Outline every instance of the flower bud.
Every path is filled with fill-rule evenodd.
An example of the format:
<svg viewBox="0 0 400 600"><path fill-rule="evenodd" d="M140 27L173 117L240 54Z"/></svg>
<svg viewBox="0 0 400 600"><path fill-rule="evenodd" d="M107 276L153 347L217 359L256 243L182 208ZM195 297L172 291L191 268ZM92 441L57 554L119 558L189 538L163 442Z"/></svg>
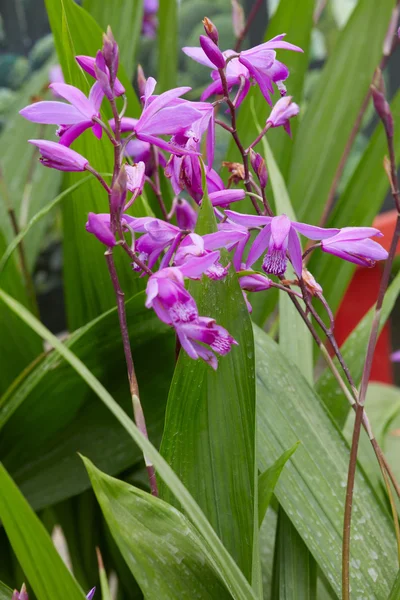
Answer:
<svg viewBox="0 0 400 600"><path fill-rule="evenodd" d="M267 170L266 168L265 161L258 152L257 154L254 150L251 150L250 157L251 165L259 180L261 188L265 188L267 184L268 176Z"/></svg>
<svg viewBox="0 0 400 600"><path fill-rule="evenodd" d="M110 200L110 204L111 214L115 214L119 215L123 208L124 207L126 198L128 177L124 165L121 169L117 178L115 181L111 191Z"/></svg>
<svg viewBox="0 0 400 600"><path fill-rule="evenodd" d="M88 220L86 224L86 231L96 236L99 241L109 247L112 247L116 245L116 240L114 235L111 230L110 225L110 214L98 214L90 212L88 215Z"/></svg>
<svg viewBox="0 0 400 600"><path fill-rule="evenodd" d="M392 137L394 128L393 123L393 119L390 107L385 97L385 90L384 81L380 69L377 69L374 76L373 83L371 86L371 92L375 109L377 114L383 123L388 135Z"/></svg>
<svg viewBox="0 0 400 600"><path fill-rule="evenodd" d="M176 207L175 211L178 225L180 229L193 231L195 227L197 220L197 213L194 208L190 205L188 201L182 198L178 198L176 202Z"/></svg>
<svg viewBox="0 0 400 600"><path fill-rule="evenodd" d="M110 81L109 72L106 66L104 57L101 51L98 51L96 57L94 65L94 70L96 78L100 86L106 97L110 100L112 100L114 96L113 92L111 88Z"/></svg>
<svg viewBox="0 0 400 600"><path fill-rule="evenodd" d="M142 67L139 63L137 69L137 81L139 93L139 97L141 98L145 96L146 81L147 81L143 71Z"/></svg>
<svg viewBox="0 0 400 600"><path fill-rule="evenodd" d="M209 38L205 36L201 35L199 39L200 39L200 44L204 52L211 62L219 69L223 69L225 66L225 59L222 53L216 44Z"/></svg>
<svg viewBox="0 0 400 600"><path fill-rule="evenodd" d="M113 88L116 77L118 69L119 59L119 51L118 46L115 40L111 29L109 25L107 28L107 32L103 34L103 46L102 50L106 64L109 69L110 73L110 82L111 86Z"/></svg>
<svg viewBox="0 0 400 600"><path fill-rule="evenodd" d="M29 600L28 595L25 584L23 584L20 592L19 592L16 590L15 589L11 600Z"/></svg>
<svg viewBox="0 0 400 600"><path fill-rule="evenodd" d="M299 107L296 103L292 102L292 96L286 96L279 99L274 106L266 122L268 124L272 127L276 127L283 126L286 132L291 135L289 119L295 116L299 113Z"/></svg>
<svg viewBox="0 0 400 600"><path fill-rule="evenodd" d="M47 167L62 171L83 171L89 166L89 161L78 153L68 147L56 142L44 140L29 140L27 141L38 148L41 154L40 162Z"/></svg>
<svg viewBox="0 0 400 600"><path fill-rule="evenodd" d="M211 20L206 17L204 17L203 22L205 32L208 37L216 44L218 44L218 42L219 36L217 27L214 24Z"/></svg>

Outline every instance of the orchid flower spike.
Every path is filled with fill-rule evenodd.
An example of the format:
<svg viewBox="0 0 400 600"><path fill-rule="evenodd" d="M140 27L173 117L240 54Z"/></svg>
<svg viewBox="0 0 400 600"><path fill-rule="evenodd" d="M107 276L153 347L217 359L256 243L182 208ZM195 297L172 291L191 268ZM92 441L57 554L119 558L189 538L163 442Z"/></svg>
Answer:
<svg viewBox="0 0 400 600"><path fill-rule="evenodd" d="M331 254L360 266L373 267L377 261L386 260L388 256L388 252L379 244L369 238L374 237L382 237L383 235L379 230L372 227L345 227L332 237L322 240L321 245L323 251Z"/></svg>
<svg viewBox="0 0 400 600"><path fill-rule="evenodd" d="M75 87L64 83L52 83L49 87L60 97L68 101L69 103L53 101L42 101L34 103L22 109L20 113L23 117L32 122L44 124L51 124L60 126L56 134L60 137L60 144L68 146L87 129L91 127L95 136L100 139L102 136L102 129L101 125L92 119L101 117L99 112L104 93L100 85L97 83L92 87L88 98L84 95L82 91Z"/></svg>
<svg viewBox="0 0 400 600"><path fill-rule="evenodd" d="M338 233L339 229L322 228L306 224L291 221L286 215L272 217L253 215L247 215L228 210L224 213L234 222L247 227L263 227L251 247L246 264L246 268L250 267L268 250L264 257L262 267L265 272L279 276L285 273L287 265L287 254L289 254L294 270L300 279L302 272L302 252L298 232L312 240L319 240L331 237Z"/></svg>

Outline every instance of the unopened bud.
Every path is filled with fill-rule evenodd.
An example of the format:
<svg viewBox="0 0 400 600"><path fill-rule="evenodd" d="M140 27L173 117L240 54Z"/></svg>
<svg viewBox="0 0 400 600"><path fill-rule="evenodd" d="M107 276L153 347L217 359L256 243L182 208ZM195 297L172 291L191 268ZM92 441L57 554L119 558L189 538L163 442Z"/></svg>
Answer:
<svg viewBox="0 0 400 600"><path fill-rule="evenodd" d="M200 39L200 44L204 52L211 62L219 69L223 69L225 66L225 59L222 53L216 44L208 37L201 35L199 39Z"/></svg>
<svg viewBox="0 0 400 600"><path fill-rule="evenodd" d="M139 97L141 98L145 95L146 81L147 81L143 71L142 67L139 63L137 69L137 82L139 93Z"/></svg>
<svg viewBox="0 0 400 600"><path fill-rule="evenodd" d="M12 597L12 600L29 600L27 591L25 585L26 584L23 584L20 592L19 592L16 590L15 589Z"/></svg>
<svg viewBox="0 0 400 600"><path fill-rule="evenodd" d="M375 109L377 114L382 121L386 130L388 136L392 137L394 127L392 114L388 103L385 97L385 88L383 78L380 69L377 69L374 76L373 83L371 86L371 92Z"/></svg>
<svg viewBox="0 0 400 600"><path fill-rule="evenodd" d="M176 213L177 223L180 229L193 231L195 227L197 220L197 213L187 200L180 198L178 198L176 202L176 207L175 211Z"/></svg>
<svg viewBox="0 0 400 600"><path fill-rule="evenodd" d="M218 44L218 42L219 36L217 27L214 24L211 20L206 17L204 17L203 22L205 32L208 37L216 44Z"/></svg>
<svg viewBox="0 0 400 600"><path fill-rule="evenodd" d="M111 87L113 87L116 77L118 69L119 57L119 53L118 46L115 40L111 29L109 25L107 28L107 33L103 33L103 46L102 50L106 64L109 69L110 73L110 79Z"/></svg>
<svg viewBox="0 0 400 600"><path fill-rule="evenodd" d="M245 24L245 19L243 7L239 4L238 0L231 0L232 6L232 16L233 30L236 37L239 38L244 30Z"/></svg>
<svg viewBox="0 0 400 600"><path fill-rule="evenodd" d="M96 78L100 86L106 97L110 100L112 100L114 96L113 92L111 88L109 75L105 63L104 57L101 51L98 51L96 57L94 65L94 70Z"/></svg>
<svg viewBox="0 0 400 600"><path fill-rule="evenodd" d="M261 188L265 188L267 184L268 176L266 167L265 162L261 155L253 150L251 150L250 157L251 165L259 180Z"/></svg>
<svg viewBox="0 0 400 600"><path fill-rule="evenodd" d="M110 202L111 213L119 215L124 207L126 198L127 190L127 183L128 179L126 171L124 165L120 171L116 180L115 181L111 191Z"/></svg>

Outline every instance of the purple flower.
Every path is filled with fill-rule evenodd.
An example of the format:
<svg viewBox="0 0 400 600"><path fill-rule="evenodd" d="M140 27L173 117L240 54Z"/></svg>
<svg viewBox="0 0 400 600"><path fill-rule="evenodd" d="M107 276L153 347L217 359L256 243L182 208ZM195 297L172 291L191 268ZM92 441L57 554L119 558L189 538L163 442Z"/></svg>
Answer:
<svg viewBox="0 0 400 600"><path fill-rule="evenodd" d="M211 252L219 245L210 243L207 246L204 238L195 233L191 233L183 240L175 254L174 261L175 266L188 268L188 266L193 268L200 264L199 276L203 273L211 279L222 279L226 277L229 269L229 265L225 267L218 261L219 253ZM211 261L210 255L214 256L214 261L210 263L207 268L203 266ZM198 278L193 276L193 270L191 278ZM221 242L219 247L223 247Z"/></svg>
<svg viewBox="0 0 400 600"><path fill-rule="evenodd" d="M390 358L392 362L400 362L400 350L398 350L392 353L391 352Z"/></svg>
<svg viewBox="0 0 400 600"><path fill-rule="evenodd" d="M236 106L239 106L249 91L250 81L255 81L259 86L267 102L272 105L270 94L274 92L272 83L276 84L282 95L287 92L283 82L290 75L287 67L276 59L275 49L285 49L300 52L304 51L300 48L283 40L285 34L281 34L270 40L253 48L237 53L232 50L227 50L222 54L226 59L230 58L226 68L226 75L229 92L235 86L239 86L243 80L245 84ZM214 64L208 57L202 48L194 47L184 47L183 52L196 61L212 69L211 75L214 81L203 93L201 99L205 101L211 94L223 94L223 89L219 74Z"/></svg>
<svg viewBox="0 0 400 600"><path fill-rule="evenodd" d="M268 178L268 173L266 168L265 161L260 154L251 149L250 156L251 165L259 180L261 188L265 188L267 184Z"/></svg>
<svg viewBox="0 0 400 600"><path fill-rule="evenodd" d="M96 588L97 587L93 587L88 593L86 596L87 600L92 600L95 594Z"/></svg>
<svg viewBox="0 0 400 600"><path fill-rule="evenodd" d="M23 584L19 593L18 590L14 590L11 600L29 600L29 599L25 584Z"/></svg>
<svg viewBox="0 0 400 600"><path fill-rule="evenodd" d="M36 123L60 125L60 128L57 133L60 138L60 144L68 146L80 135L87 129L91 127L94 135L100 139L102 135L102 127L97 123L93 122L94 117L100 118L99 111L104 94L98 82L92 87L88 98L77 87L62 83L52 83L49 87L55 93L69 102L69 104L63 102L51 101L43 101L37 102L26 107L20 111L21 115L28 120Z"/></svg>
<svg viewBox="0 0 400 600"><path fill-rule="evenodd" d="M173 190L176 195L180 194L182 190L186 190L195 201L199 204L203 196L202 183L202 176L200 162L198 156L193 154L179 156L172 153L165 169L165 176L170 179ZM172 138L171 143L178 147L195 152L199 151L199 140L193 137L187 137L184 135L177 135Z"/></svg>
<svg viewBox="0 0 400 600"><path fill-rule="evenodd" d="M136 164L132 165L125 165L125 170L127 177L127 189L133 193L137 196L141 194L143 190L145 173L145 163L141 161Z"/></svg>
<svg viewBox="0 0 400 600"><path fill-rule="evenodd" d="M152 39L156 36L158 22L157 19L157 14L159 6L158 0L144 0L143 5L143 15L142 28L141 32L143 36Z"/></svg>
<svg viewBox="0 0 400 600"><path fill-rule="evenodd" d="M199 316L197 307L193 298L184 286L184 276L181 269L174 267L160 270L149 278L146 290L147 298L145 307L154 309L160 320L169 325L173 326L183 348L191 358L196 359L200 358L207 362L214 370L219 365L213 351L223 356L230 351L232 345L237 343L223 327L217 325L214 319ZM206 349L202 344L209 346L211 350Z"/></svg>
<svg viewBox="0 0 400 600"><path fill-rule="evenodd" d="M29 140L27 141L38 148L41 154L40 161L44 166L62 171L84 171L89 163L87 159L75 151L56 142L44 140Z"/></svg>
<svg viewBox="0 0 400 600"><path fill-rule="evenodd" d="M219 36L218 30L214 23L209 19L206 16L203 20L203 24L206 35L216 44L218 44Z"/></svg>
<svg viewBox="0 0 400 600"><path fill-rule="evenodd" d="M258 273L253 273L255 274L246 275L242 277L239 277L239 281L240 287L244 290L252 292L258 292L270 289L272 282L269 278ZM243 265L244 270L246 265Z"/></svg>
<svg viewBox="0 0 400 600"><path fill-rule="evenodd" d="M208 58L217 69L223 69L225 66L225 59L222 53L215 42L207 36L201 35L199 39L201 47Z"/></svg>
<svg viewBox="0 0 400 600"><path fill-rule="evenodd" d="M296 103L292 102L292 96L287 96L278 100L278 101L273 108L266 122L268 124L272 127L276 127L283 126L286 132L291 136L291 132L289 119L295 116L299 113L299 107Z"/></svg>
<svg viewBox="0 0 400 600"><path fill-rule="evenodd" d="M379 230L371 227L345 227L332 237L322 240L321 245L323 251L334 255L358 265L369 267L373 267L376 261L387 259L388 253L380 244L370 239L373 236L380 237L384 236Z"/></svg>
<svg viewBox="0 0 400 600"><path fill-rule="evenodd" d="M88 220L86 224L86 231L96 236L98 240L107 246L112 247L116 245L116 239L110 228L110 215L98 214L91 212L88 215Z"/></svg>
<svg viewBox="0 0 400 600"><path fill-rule="evenodd" d="M198 213L196 211L189 203L187 200L180 198L176 198L174 201L174 205L173 209L176 216L177 222L180 229L192 231L194 230L197 220Z"/></svg>
<svg viewBox="0 0 400 600"><path fill-rule="evenodd" d="M264 256L262 268L265 272L280 276L284 274L287 266L287 252L290 256L295 272L299 278L302 274L302 254L300 242L297 234L300 233L310 239L319 240L331 237L338 233L339 229L322 228L306 224L291 221L286 215L272 217L253 215L246 215L227 210L226 215L234 222L247 227L255 227L264 226L256 238L250 250L246 264L246 268L251 267L268 248L268 252Z"/></svg>
<svg viewBox="0 0 400 600"><path fill-rule="evenodd" d="M74 57L82 69L98 81L98 73L96 73L96 60L98 60L97 69L106 74L109 81L110 80L110 76L108 67L105 64L104 67L100 61L101 59L96 58L88 56L81 55ZM117 77L114 83L113 92L115 96L119 96L125 93L125 89Z"/></svg>
<svg viewBox="0 0 400 600"><path fill-rule="evenodd" d="M208 195L213 206L221 206L226 207L233 203L244 199L246 195L244 190L240 189L223 189L223 190L212 192Z"/></svg>
<svg viewBox="0 0 400 600"><path fill-rule="evenodd" d="M133 139L128 142L125 150L125 154L133 158L134 162L138 163L143 161L145 165L145 174L150 178L154 170L154 164L151 150L151 146L148 142L144 142L138 139ZM163 154L159 151L158 156L159 165L162 167L166 166L167 162ZM113 121L109 123L113 125Z"/></svg>

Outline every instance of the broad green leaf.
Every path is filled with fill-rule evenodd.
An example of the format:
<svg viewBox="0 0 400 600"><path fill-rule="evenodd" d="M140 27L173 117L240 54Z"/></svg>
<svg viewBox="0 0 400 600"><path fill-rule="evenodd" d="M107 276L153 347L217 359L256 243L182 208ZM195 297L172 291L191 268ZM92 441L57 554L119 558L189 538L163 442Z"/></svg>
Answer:
<svg viewBox="0 0 400 600"><path fill-rule="evenodd" d="M0 518L16 555L33 589L39 600L52 600L65 597L72 600L84 599L84 594L63 562L46 530L4 468L0 463Z"/></svg>
<svg viewBox="0 0 400 600"><path fill-rule="evenodd" d="M276 460L287 447L299 440L301 444L282 473L275 489L276 497L336 593L341 595L341 553L343 522L343 511L349 454L348 446L318 397L295 365L288 361L274 341L259 329L255 327L257 378L258 456L260 470L265 470L271 460ZM351 550L351 585L354 596L369 597L372 593L378 598L386 598L397 571L395 538L390 516L378 501L363 473L359 470L356 475L356 490L353 507L354 513Z"/></svg>
<svg viewBox="0 0 400 600"><path fill-rule="evenodd" d="M0 394L3 393L12 382L30 362L34 360L41 352L42 346L39 338L22 323L18 320L12 312L3 304L0 308L0 354L1 358L0 381ZM14 256L4 271L1 279L3 288L28 307L30 304L26 292L23 286L15 257ZM6 243L2 232L0 230L0 254L3 253L6 247Z"/></svg>
<svg viewBox="0 0 400 600"><path fill-rule="evenodd" d="M177 82L178 52L178 4L177 0L161 0L158 13L158 29L157 33L158 47L158 66L157 77L159 93L163 92L176 86Z"/></svg>
<svg viewBox="0 0 400 600"><path fill-rule="evenodd" d="M14 209L20 230L24 227L30 218L34 215L56 194L61 182L61 173L55 170L43 168L38 161L37 150L31 145L27 143L28 139L46 138L53 135L54 127L35 124L28 121L21 116L18 111L32 102L32 98L49 96L47 89L50 64L55 63L53 59L44 64L42 68L31 76L27 82L18 93L12 105L12 113L6 113L4 120L5 125L0 136L1 147L8 150L3 152L0 161L0 228L9 244L16 235L11 226L11 222L7 214L7 207L10 206ZM29 270L32 271L43 242L43 236L49 221L44 220L36 229L31 231L24 242L26 259Z"/></svg>
<svg viewBox="0 0 400 600"><path fill-rule="evenodd" d="M63 208L64 281L69 329L74 330L115 305L115 297L103 255L104 249L97 239L84 230L88 212L108 212L108 201L106 193L97 181L93 179L84 191L78 190L73 192L69 201ZM87 93L94 80L88 75L84 75L73 57L80 54L94 56L102 43L102 31L93 18L72 0L45 0L50 23L55 39L58 56L67 82L78 87ZM89 129L74 144L74 148L89 160L93 167L100 172L110 172L113 168L113 154L111 144L104 134L102 140L97 140ZM117 267L122 287L127 294L131 295L144 287L144 281L132 273L130 262L124 254L116 252ZM126 89L129 116L138 116L140 109L139 104L132 87L121 66L118 75ZM76 182L77 175L69 173L65 178L65 186L69 187ZM107 102L103 102L104 111Z"/></svg>
<svg viewBox="0 0 400 600"><path fill-rule="evenodd" d="M217 576L207 557L204 545L192 524L180 513L170 505L126 483L110 477L101 472L88 459L84 460L91 482L105 518L113 536L128 566L141 588L146 599L167 600L200 598L208 599L231 598Z"/></svg>
<svg viewBox="0 0 400 600"><path fill-rule="evenodd" d="M303 540L297 532L291 521L281 507L278 514L278 522L275 552L274 579L273 583L275 592L274 598L277 600L316 600L317 569L316 564L311 555L306 549Z"/></svg>
<svg viewBox="0 0 400 600"><path fill-rule="evenodd" d="M142 25L143 7L143 0L84 0L83 4L83 8L89 12L100 26L105 30L110 24L114 37L118 43L120 54L120 59L129 78L133 78L135 67L135 59Z"/></svg>
<svg viewBox="0 0 400 600"><path fill-rule="evenodd" d="M35 509L53 504L85 490L89 484L85 470L77 455L77 451L84 453L110 474L116 474L141 460L141 453L117 421L110 420L108 410L100 405L96 395L90 392L78 374L55 352L50 352L9 390L0 401L0 458ZM157 319L154 313L144 307L144 294L140 293L126 303L128 327L150 439L158 444L161 438L166 400L174 366L174 340L169 329ZM120 332L116 308L108 312L72 334L66 344L98 377L128 413L132 411ZM157 369L157 378L153 377L153 363L156 352L165 357Z"/></svg>
<svg viewBox="0 0 400 600"><path fill-rule="evenodd" d="M227 550L218 537L199 506L166 461L157 451L150 441L143 436L137 427L100 382L78 357L72 352L22 305L6 293L0 289L0 298L7 306L44 339L69 363L95 393L126 430L142 451L153 463L159 476L174 492L176 498L178 498L184 510L203 537L214 565L235 600L257 600L248 582Z"/></svg>
<svg viewBox="0 0 400 600"><path fill-rule="evenodd" d="M357 384L361 379L365 358L366 349L371 329L372 321L374 313L374 307L372 307L345 341L341 348L344 359L349 368L354 380ZM316 384L316 390L331 414L334 420L341 429L343 427L347 416L350 410L350 405L339 387L335 378L330 370L326 368L319 378ZM382 308L380 322L380 331L390 315L400 291L400 273L398 273L386 292ZM337 367L338 363L335 358Z"/></svg>
<svg viewBox="0 0 400 600"><path fill-rule="evenodd" d="M388 600L398 600L400 597L400 570L395 581L389 597L388 596Z"/></svg>
<svg viewBox="0 0 400 600"><path fill-rule="evenodd" d="M263 600L276 600L272 594L271 583L272 583L274 562L275 543L277 524L277 511L270 505L259 531L260 549L260 556L262 572L263 590Z"/></svg>
<svg viewBox="0 0 400 600"><path fill-rule="evenodd" d="M357 115L372 80L373 73L381 58L383 41L387 30L394 4L392 0L382 3L360 0L345 27L340 33L333 51L319 79L305 114L300 123L294 145L290 171L289 186L290 197L299 220L316 223L320 218L339 163Z"/></svg>
<svg viewBox="0 0 400 600"><path fill-rule="evenodd" d="M224 281L213 281L206 277L200 282L191 282L189 289L196 301L200 315L214 317L218 324L226 328L240 345L232 347L230 354L220 358L217 372L201 360L194 361L181 350L174 375L168 399L164 432L160 451L202 508L213 527L247 578L251 579L255 489L255 403L253 339L250 319L235 274L231 271ZM217 229L210 201L204 196L196 230L201 235ZM164 485L161 489L161 497L171 503L177 504L171 492Z"/></svg>
<svg viewBox="0 0 400 600"><path fill-rule="evenodd" d="M0 582L0 600L11 600L11 599L13 592L9 587L4 584L5 583Z"/></svg>
<svg viewBox="0 0 400 600"><path fill-rule="evenodd" d="M258 480L259 516L259 526L261 526L273 495L276 484L283 469L286 463L297 449L299 443L295 443L290 449L286 451L268 468L260 475Z"/></svg>
<svg viewBox="0 0 400 600"><path fill-rule="evenodd" d="M388 154L386 137L382 126L379 122L355 171L344 191L340 196L333 211L328 223L328 227L365 226L370 226L381 207L389 186L388 178L383 167L383 157ZM341 300L355 270L355 265L325 253L323 261L319 252L311 256L310 265L310 270L323 288L325 296L334 312L338 309ZM400 126L400 93L398 93L390 105L394 120L395 132ZM400 136L395 135L394 140L396 157L400 161Z"/></svg>
<svg viewBox="0 0 400 600"><path fill-rule="evenodd" d="M314 0L302 0L300 11L297 3L293 0L287 0L281 2L269 24L264 39L266 41L279 34L286 33L286 40L302 48L305 53L300 53L282 50L277 50L277 57L290 69L290 76L286 83L288 88L288 94L292 96L295 102L300 103L302 98L304 79L308 67L311 35L313 24L313 15L315 4ZM268 139L271 144L275 157L283 174L287 175L293 148L293 142L281 128L268 131ZM238 124L238 131L246 148L257 136L260 131L255 125L247 105L244 103L239 113ZM261 122L265 121L271 109L257 86L251 90L249 97L245 102L249 102L250 98L254 98L256 112ZM235 146L232 141L230 148L228 161L237 158ZM295 134L297 130L297 119L292 119L292 128ZM274 103L280 98L277 91L272 99Z"/></svg>

